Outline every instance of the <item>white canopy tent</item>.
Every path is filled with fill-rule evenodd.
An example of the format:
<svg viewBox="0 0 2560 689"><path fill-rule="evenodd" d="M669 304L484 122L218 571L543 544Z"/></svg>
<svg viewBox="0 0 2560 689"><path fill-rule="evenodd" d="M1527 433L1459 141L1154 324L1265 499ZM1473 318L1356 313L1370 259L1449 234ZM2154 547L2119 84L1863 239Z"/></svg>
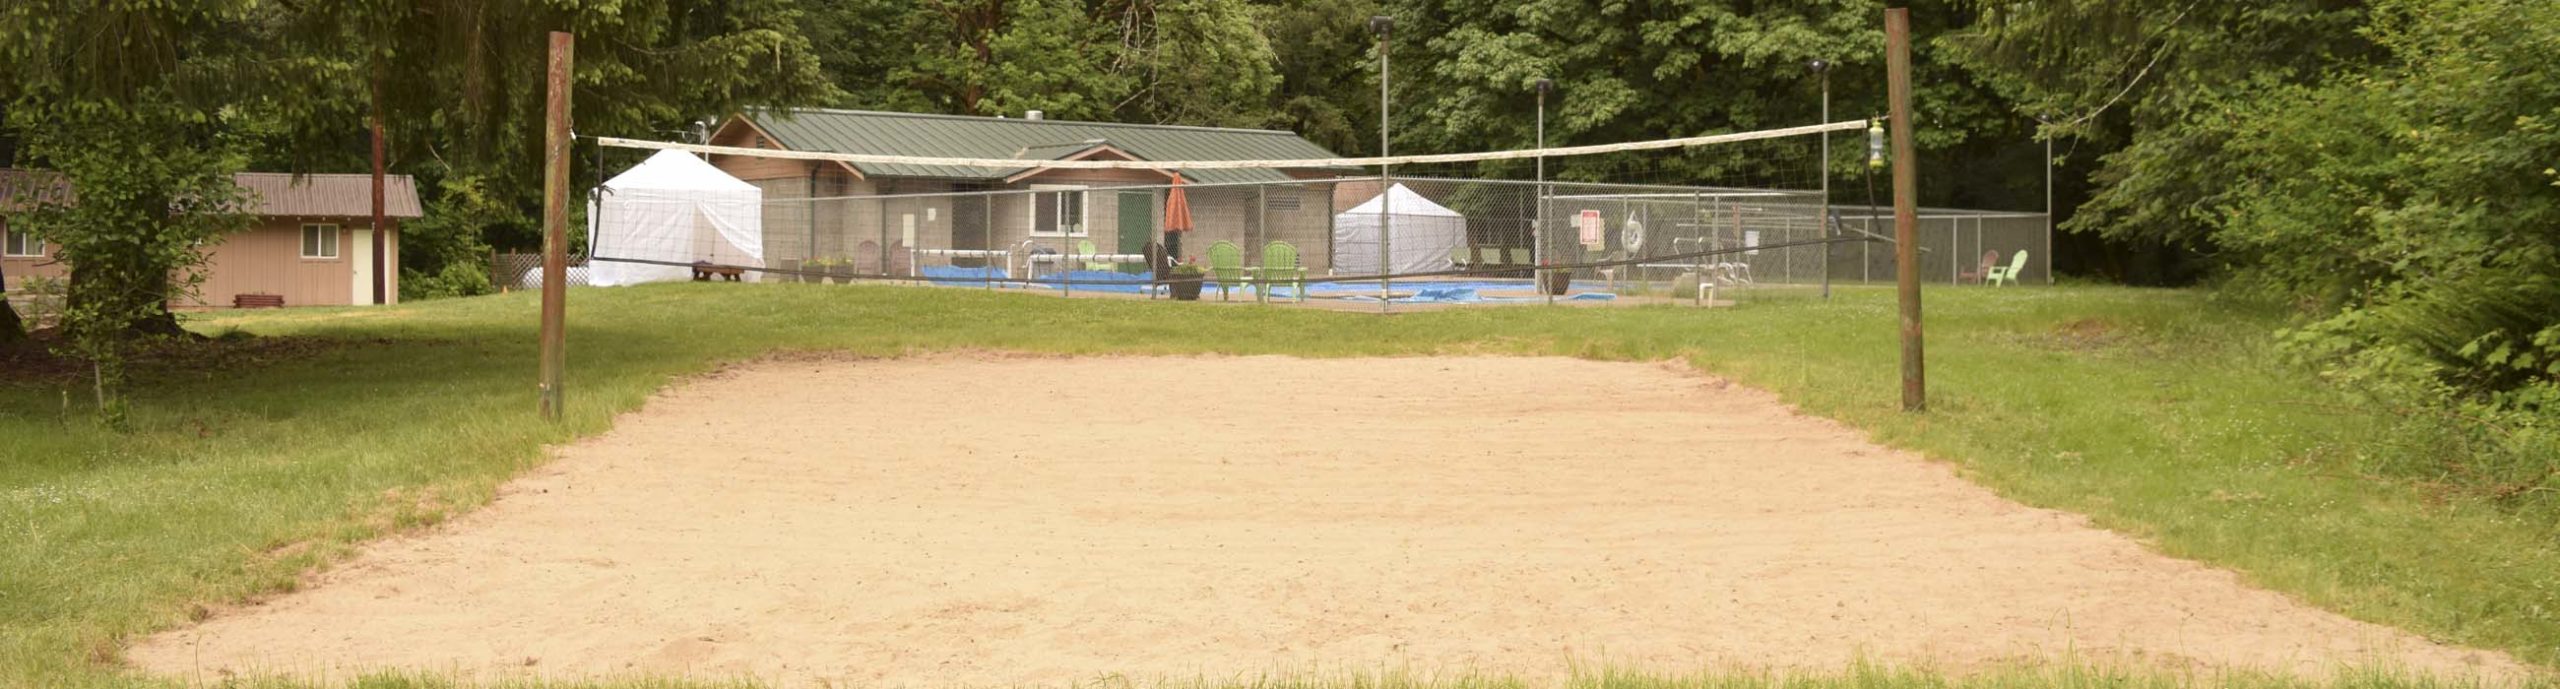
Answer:
<svg viewBox="0 0 2560 689"><path fill-rule="evenodd" d="M1379 243L1382 220L1389 221L1391 270L1396 273L1440 271L1451 269L1453 254L1466 250L1466 219L1461 215L1422 196L1399 183L1385 193L1336 216L1334 224L1334 254L1331 265L1337 274L1365 275L1379 273Z"/></svg>
<svg viewBox="0 0 2560 689"><path fill-rule="evenodd" d="M763 268L762 190L729 175L692 154L671 150L660 152L605 183L600 199L591 209L591 221L589 285L612 286L691 279L691 270L683 264L702 262L728 266ZM675 263L670 265L616 261L610 259L635 259ZM758 273L750 271L745 279L755 279Z"/></svg>

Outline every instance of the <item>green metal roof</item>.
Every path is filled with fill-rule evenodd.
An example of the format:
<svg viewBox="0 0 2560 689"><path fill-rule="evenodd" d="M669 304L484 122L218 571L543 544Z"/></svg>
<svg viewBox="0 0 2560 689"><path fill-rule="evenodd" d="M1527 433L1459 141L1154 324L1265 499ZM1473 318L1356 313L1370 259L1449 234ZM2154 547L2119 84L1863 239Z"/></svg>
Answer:
<svg viewBox="0 0 2560 689"><path fill-rule="evenodd" d="M803 151L945 157L1018 158L1028 161L1060 159L1105 144L1144 160L1327 159L1337 155L1293 133L1284 131L1000 118L800 108L789 112L749 111L743 115L788 150ZM853 166L871 177L915 177L972 180L1000 180L1024 171L972 167L866 163ZM1286 181L1289 175L1269 169L1208 169L1182 172L1186 181L1205 183Z"/></svg>

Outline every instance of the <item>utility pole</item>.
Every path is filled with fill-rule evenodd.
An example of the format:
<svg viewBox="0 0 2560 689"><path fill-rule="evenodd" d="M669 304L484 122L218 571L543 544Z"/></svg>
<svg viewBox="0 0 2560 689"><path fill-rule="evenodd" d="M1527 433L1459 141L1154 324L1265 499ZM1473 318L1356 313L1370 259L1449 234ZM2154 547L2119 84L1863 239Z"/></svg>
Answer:
<svg viewBox="0 0 2560 689"><path fill-rule="evenodd" d="M563 415L563 383L565 363L566 217L571 138L571 71L575 38L567 32L549 33L548 87L544 163L544 250L542 274L539 380L539 414L546 419L558 421Z"/></svg>
<svg viewBox="0 0 2560 689"><path fill-rule="evenodd" d="M384 116L382 85L385 76L382 59L378 57L373 61L373 78L371 82L370 135L371 159L371 256L358 259L371 261L371 303L376 305L387 304L387 224L385 179L386 175Z"/></svg>
<svg viewBox="0 0 2560 689"><path fill-rule="evenodd" d="M1926 412L1926 395L1921 294L1917 250L1917 185L1913 132L1910 23L1907 7L1886 9L1888 80L1891 125L1892 183L1894 200L1898 294L1900 310L1902 407L1907 412Z"/></svg>

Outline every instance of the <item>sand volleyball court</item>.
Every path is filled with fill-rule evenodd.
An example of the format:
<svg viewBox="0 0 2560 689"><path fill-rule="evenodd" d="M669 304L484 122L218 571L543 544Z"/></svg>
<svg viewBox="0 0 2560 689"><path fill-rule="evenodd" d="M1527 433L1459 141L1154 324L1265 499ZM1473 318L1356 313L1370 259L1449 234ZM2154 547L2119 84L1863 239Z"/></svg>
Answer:
<svg viewBox="0 0 2560 689"><path fill-rule="evenodd" d="M2218 570L2158 555L2072 515L2017 506L1921 458L1876 447L1840 425L1791 413L1768 395L1665 365L1544 358L1050 358L944 354L896 361L768 361L684 383L505 488L494 504L421 534L382 541L297 592L136 642L128 658L147 671L214 682L228 672L344 676L387 667L489 678L519 674L753 676L789 686L1061 684L1114 673L1141 678L1392 667L1561 677L1571 660L1677 672L1740 664L1836 670L1861 657L1958 671L2024 659L2060 658L2174 668L2243 667L2324 676L2343 662L2457 673L2518 671L2505 655L2449 647L2307 607Z"/></svg>

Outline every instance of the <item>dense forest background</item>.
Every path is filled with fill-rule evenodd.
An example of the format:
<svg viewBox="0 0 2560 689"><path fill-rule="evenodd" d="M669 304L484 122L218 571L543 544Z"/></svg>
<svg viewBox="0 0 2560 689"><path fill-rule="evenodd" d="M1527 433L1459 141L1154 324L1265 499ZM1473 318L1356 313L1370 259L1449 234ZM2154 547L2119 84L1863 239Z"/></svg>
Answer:
<svg viewBox="0 0 2560 689"><path fill-rule="evenodd" d="M1882 111L1882 4L1868 0L1205 0L351 0L347 2L24 0L0 9L0 154L10 166L58 169L75 179L86 202L26 216L75 263L73 321L117 333L148 322L193 243L237 225L221 183L232 170L365 171L371 120L387 134L392 170L423 180L431 215L409 226L405 288L422 297L486 290L481 258L492 247L532 246L538 194L541 33L564 28L579 34L577 125L581 134L683 139L697 121L748 107L834 107L989 115L1041 109L1059 118L1293 129L1348 156L1377 149L1373 14L1397 18L1393 134L1399 152L1520 148L1532 143L1532 82L1556 79L1549 141L1569 145L1805 124L1817 120L1820 87L1805 63L1827 60L1837 119ZM2045 164L2057 166L2058 271L2083 278L2146 285L2197 285L2294 303L2306 315L2294 348L2348 379L2516 410L2560 405L2560 9L2547 0L1915 0L1923 203L2026 210L2043 208ZM1598 177L1607 161L1566 160L1557 175ZM1841 147L1841 175L1857 175L1855 145Z"/></svg>

